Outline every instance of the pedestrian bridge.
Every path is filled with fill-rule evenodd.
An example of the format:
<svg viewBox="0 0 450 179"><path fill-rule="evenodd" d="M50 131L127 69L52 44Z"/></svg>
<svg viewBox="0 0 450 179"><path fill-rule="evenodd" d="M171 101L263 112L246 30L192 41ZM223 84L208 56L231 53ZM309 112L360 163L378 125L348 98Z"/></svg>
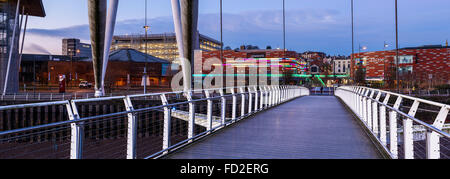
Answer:
<svg viewBox="0 0 450 179"><path fill-rule="evenodd" d="M154 159L163 158L186 159L368 159L389 158L396 159L449 158L450 138L446 122L450 106L443 104L380 90L361 87L339 87L330 95L320 95L310 96L309 89L296 86L262 86L260 87L245 87L124 96L5 106L0 106L0 158L31 158L112 159ZM435 111L436 115L428 115L430 111Z"/></svg>

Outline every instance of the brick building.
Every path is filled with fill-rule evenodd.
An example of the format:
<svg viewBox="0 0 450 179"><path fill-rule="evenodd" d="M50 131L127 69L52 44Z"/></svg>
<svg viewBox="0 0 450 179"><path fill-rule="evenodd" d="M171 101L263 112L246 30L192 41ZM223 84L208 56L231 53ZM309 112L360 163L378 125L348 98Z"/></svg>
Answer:
<svg viewBox="0 0 450 179"><path fill-rule="evenodd" d="M220 74L225 74L228 67L233 67L235 76L246 76L244 83L248 85L249 78L255 73L266 74L270 81L271 76L279 75L281 82L286 81L294 81L300 79L288 79L292 75L283 75L286 74L302 74L306 72L306 62L300 59L298 53L294 51L273 50L241 50L237 51L231 50L227 50L223 51L223 55L224 59L220 60L220 51L214 51L208 52L196 51L196 60L194 63L195 76L200 77L198 76L204 77L212 72L218 66L222 66L224 72ZM210 59L215 57L216 61L214 64L208 64L207 59ZM205 70L205 66L208 69L208 65L212 66L211 70ZM252 71L252 67L257 70ZM231 75L227 75L228 78Z"/></svg>
<svg viewBox="0 0 450 179"><path fill-rule="evenodd" d="M399 50L399 76L401 84L405 87L414 85L415 86L426 87L431 85L450 84L450 47L439 46L426 46L410 48L404 48ZM351 73L354 78L355 72L359 66L365 70L366 78L367 81L377 83L388 83L390 82L395 83L396 74L395 70L396 64L396 50L391 50L389 51L366 52L353 54L352 71Z"/></svg>
<svg viewBox="0 0 450 179"><path fill-rule="evenodd" d="M68 86L77 86L82 81L87 81L94 84L93 66L90 58L73 57L58 55L46 55L24 54L21 66L20 77L20 84L35 85L57 85L59 81L58 75L66 75L66 81ZM170 62L138 51L133 49L122 49L117 51L111 52L105 79L106 87L124 87L122 86L138 87L142 86L142 80L145 64L147 64L147 74L149 78L147 84L150 86L169 86L171 78Z"/></svg>

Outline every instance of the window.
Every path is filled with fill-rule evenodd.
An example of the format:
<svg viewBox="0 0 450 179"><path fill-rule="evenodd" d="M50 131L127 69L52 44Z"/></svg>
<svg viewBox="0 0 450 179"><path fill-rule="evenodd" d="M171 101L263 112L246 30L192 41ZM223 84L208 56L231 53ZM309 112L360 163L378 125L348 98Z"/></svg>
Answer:
<svg viewBox="0 0 450 179"><path fill-rule="evenodd" d="M413 67L412 66L409 66L405 67L400 67L399 70L400 75L401 74L406 74L414 72L413 71Z"/></svg>
<svg viewBox="0 0 450 179"><path fill-rule="evenodd" d="M406 56L399 56L399 63L402 64L409 64L413 63L414 56L410 55ZM395 65L397 63L396 56L394 57L395 63L394 61Z"/></svg>
<svg viewBox="0 0 450 179"><path fill-rule="evenodd" d="M367 58L366 57L364 58L360 59L362 58L356 58L355 60L355 64L358 65L366 65Z"/></svg>
<svg viewBox="0 0 450 179"><path fill-rule="evenodd" d="M311 67L311 72L314 73L318 73L319 71L319 70L318 66L315 66L315 65Z"/></svg>

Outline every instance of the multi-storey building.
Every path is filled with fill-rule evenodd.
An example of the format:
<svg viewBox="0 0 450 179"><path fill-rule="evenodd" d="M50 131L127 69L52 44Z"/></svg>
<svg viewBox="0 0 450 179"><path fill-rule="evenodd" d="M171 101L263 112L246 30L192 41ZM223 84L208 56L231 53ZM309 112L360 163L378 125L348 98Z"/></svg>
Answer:
<svg viewBox="0 0 450 179"><path fill-rule="evenodd" d="M92 57L92 48L90 44L82 43L81 44L80 39L71 38L69 39L63 39L62 42L62 55L64 55L74 57Z"/></svg>
<svg viewBox="0 0 450 179"><path fill-rule="evenodd" d="M19 72L20 60L19 41L21 33L20 20L25 16L29 16L44 17L46 16L44 8L41 0L34 0L22 1L19 5L19 9L17 9L18 0L0 0L0 90L6 89L6 93L16 93L19 89ZM7 86L5 89L5 81L7 81ZM7 71L9 73L7 76Z"/></svg>
<svg viewBox="0 0 450 179"><path fill-rule="evenodd" d="M286 81L298 83L300 79L294 77L297 75L306 74L306 62L300 59L298 53L294 51L286 51L273 49L275 50L241 50L237 51L231 50L227 50L223 51L223 59L220 60L221 51L202 52L197 50L194 66L196 81L200 81L204 77L213 75L214 76L226 76L226 78L233 78L237 84L244 84L248 85L252 78L260 80L259 82L266 80L265 82L270 83L271 77L279 77L280 82L286 82ZM221 67L223 71L217 72L217 67Z"/></svg>
<svg viewBox="0 0 450 179"><path fill-rule="evenodd" d="M144 53L146 52L151 55L159 58L167 60L172 61L176 60L179 56L177 44L176 37L174 33L166 33L164 34L152 34L147 36L147 38L143 35L126 35L114 36L112 45L111 50L115 50L131 48L139 51ZM218 41L209 37L199 34L199 48L204 51L210 51L219 50L222 44Z"/></svg>
<svg viewBox="0 0 450 179"><path fill-rule="evenodd" d="M425 46L399 49L399 80L404 83L406 82L413 83L416 85L428 86L431 84L450 84L450 47L438 45L432 46ZM352 71L352 76L354 76L357 68L362 68L366 74L366 80L374 82L382 82L380 83L396 80L396 50L391 50L387 51L368 52L353 54Z"/></svg>
<svg viewBox="0 0 450 179"><path fill-rule="evenodd" d="M333 73L337 74L338 75L343 75L350 74L351 68L351 59L349 58L335 58L334 60L333 58L333 63L334 69Z"/></svg>

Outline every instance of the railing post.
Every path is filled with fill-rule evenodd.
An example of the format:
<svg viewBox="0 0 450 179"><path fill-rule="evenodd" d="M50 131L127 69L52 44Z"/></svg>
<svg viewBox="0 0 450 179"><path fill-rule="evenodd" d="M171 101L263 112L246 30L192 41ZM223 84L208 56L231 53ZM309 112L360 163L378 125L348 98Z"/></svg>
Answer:
<svg viewBox="0 0 450 179"><path fill-rule="evenodd" d="M390 94L386 94L386 96L383 102L384 106L383 104L380 108L380 139L381 143L385 146L387 146L387 129L386 120L387 122L386 115L386 106L384 105L387 105L390 97Z"/></svg>
<svg viewBox="0 0 450 179"><path fill-rule="evenodd" d="M358 87L356 88L355 97L355 103L354 101L355 105L355 111L359 116L360 108L359 104L360 102L359 98L360 94L360 90L362 90Z"/></svg>
<svg viewBox="0 0 450 179"><path fill-rule="evenodd" d="M439 134L433 131L429 131L427 132L426 149L426 158L429 159L440 159L440 139Z"/></svg>
<svg viewBox="0 0 450 179"><path fill-rule="evenodd" d="M403 120L403 131L404 149L404 153L405 159L414 159L414 145L413 126L413 122L411 119L407 118ZM419 101L415 100L409 111L408 115L412 116L413 117L415 116L420 103Z"/></svg>
<svg viewBox="0 0 450 179"><path fill-rule="evenodd" d="M231 88L232 100L232 120L235 121L237 117L235 116L237 116L236 111L237 113L237 97L235 91L235 89L233 88Z"/></svg>
<svg viewBox="0 0 450 179"><path fill-rule="evenodd" d="M259 87L260 91L260 110L263 110L264 108L264 91L262 86Z"/></svg>
<svg viewBox="0 0 450 179"><path fill-rule="evenodd" d="M70 155L70 159L82 159L83 140L84 128L83 123L79 123L73 122L75 123L71 123L71 136ZM76 103L72 101L71 104L67 103L66 105L67 113L68 111L69 120L75 121L80 119L80 117L77 108Z"/></svg>
<svg viewBox="0 0 450 179"><path fill-rule="evenodd" d="M427 158L430 159L440 159L440 136L438 133L434 132L428 132L427 135ZM441 109L433 125L435 127L438 129L442 130L447 117L449 112L448 106L446 105L441 108Z"/></svg>
<svg viewBox="0 0 450 179"><path fill-rule="evenodd" d="M190 101L189 104L189 111L188 128L188 139L190 139L194 137L195 118L195 104L191 101L193 100L192 95L192 91L190 91L185 93L187 100ZM192 142L192 140L188 141L191 142Z"/></svg>
<svg viewBox="0 0 450 179"><path fill-rule="evenodd" d="M395 111L391 111L389 116L390 132L389 130L390 136L390 151L393 156L394 160L398 158L398 136L397 121L398 113ZM402 97L399 96L397 99L396 103L394 105L394 109L398 110L400 106L402 101Z"/></svg>
<svg viewBox="0 0 450 179"><path fill-rule="evenodd" d="M362 102L362 96L364 89L360 88L357 96L357 104L358 108L357 113L361 118L361 120L363 120L362 117L362 104L361 106Z"/></svg>
<svg viewBox="0 0 450 179"><path fill-rule="evenodd" d="M361 104L362 108L361 116L363 120L363 121L367 126L367 116L366 118L367 114L366 116L367 108L367 104L366 106L367 102L366 102L367 100L365 96L367 92L368 94L368 88L362 95L362 100Z"/></svg>
<svg viewBox="0 0 450 179"><path fill-rule="evenodd" d="M267 88L268 88L269 99L268 106L271 107L273 106L273 95L274 97L273 92L272 86L268 86Z"/></svg>
<svg viewBox="0 0 450 179"><path fill-rule="evenodd" d="M134 110L130 97L125 97L124 99L124 103L127 111L129 112L128 115L128 120L127 139L127 159L136 159L136 152L137 128L137 119L135 114L131 112Z"/></svg>
<svg viewBox="0 0 450 179"><path fill-rule="evenodd" d="M372 118L373 126L372 124L374 134L377 136L378 136L379 132L378 117L379 113L378 112L378 103L381 97L381 91L378 91L378 92L377 96L372 104L372 110L373 110L372 114L373 114Z"/></svg>
<svg viewBox="0 0 450 179"><path fill-rule="evenodd" d="M252 92L251 87L246 88L248 89L249 95L249 103L248 110L248 114L250 114L254 111L251 110L253 110L252 106L253 100L253 96Z"/></svg>
<svg viewBox="0 0 450 179"><path fill-rule="evenodd" d="M242 99L241 97L241 117L242 119L245 115L245 101L246 97L245 93L245 89L244 87L240 87L240 91Z"/></svg>
<svg viewBox="0 0 450 179"><path fill-rule="evenodd" d="M366 116L367 126L372 132L372 104L371 99L372 98L368 97L366 99L366 104L364 104L366 107Z"/></svg>
<svg viewBox="0 0 450 179"><path fill-rule="evenodd" d="M219 94L220 92L221 98L221 121L222 125L225 125L226 123L226 100L225 96L224 89L220 89Z"/></svg>
<svg viewBox="0 0 450 179"><path fill-rule="evenodd" d="M207 131L211 130L212 128L212 113L213 101L210 99L208 99L207 102ZM204 91L206 98L211 98L210 92L207 90Z"/></svg>
<svg viewBox="0 0 450 179"><path fill-rule="evenodd" d="M255 104L254 109L256 112L260 110L259 109L258 106L259 108L258 101L259 103L258 96L259 93L258 92L258 87L256 86L254 86L255 96Z"/></svg>
<svg viewBox="0 0 450 179"><path fill-rule="evenodd" d="M276 102L277 100L277 104L278 106L281 102L281 90L279 85L276 86L277 92L277 99Z"/></svg>
<svg viewBox="0 0 450 179"><path fill-rule="evenodd" d="M269 108L269 98L270 96L269 91L267 86L264 86L265 96L265 107L266 109Z"/></svg>
<svg viewBox="0 0 450 179"><path fill-rule="evenodd" d="M172 112L170 107L164 107L164 118L163 137L163 148L161 149L165 150L169 148L171 144L170 142L171 134L171 112ZM163 105L167 105L169 104L165 94L161 94L161 98L162 102ZM169 151L165 151L164 154L167 154L168 152Z"/></svg>

